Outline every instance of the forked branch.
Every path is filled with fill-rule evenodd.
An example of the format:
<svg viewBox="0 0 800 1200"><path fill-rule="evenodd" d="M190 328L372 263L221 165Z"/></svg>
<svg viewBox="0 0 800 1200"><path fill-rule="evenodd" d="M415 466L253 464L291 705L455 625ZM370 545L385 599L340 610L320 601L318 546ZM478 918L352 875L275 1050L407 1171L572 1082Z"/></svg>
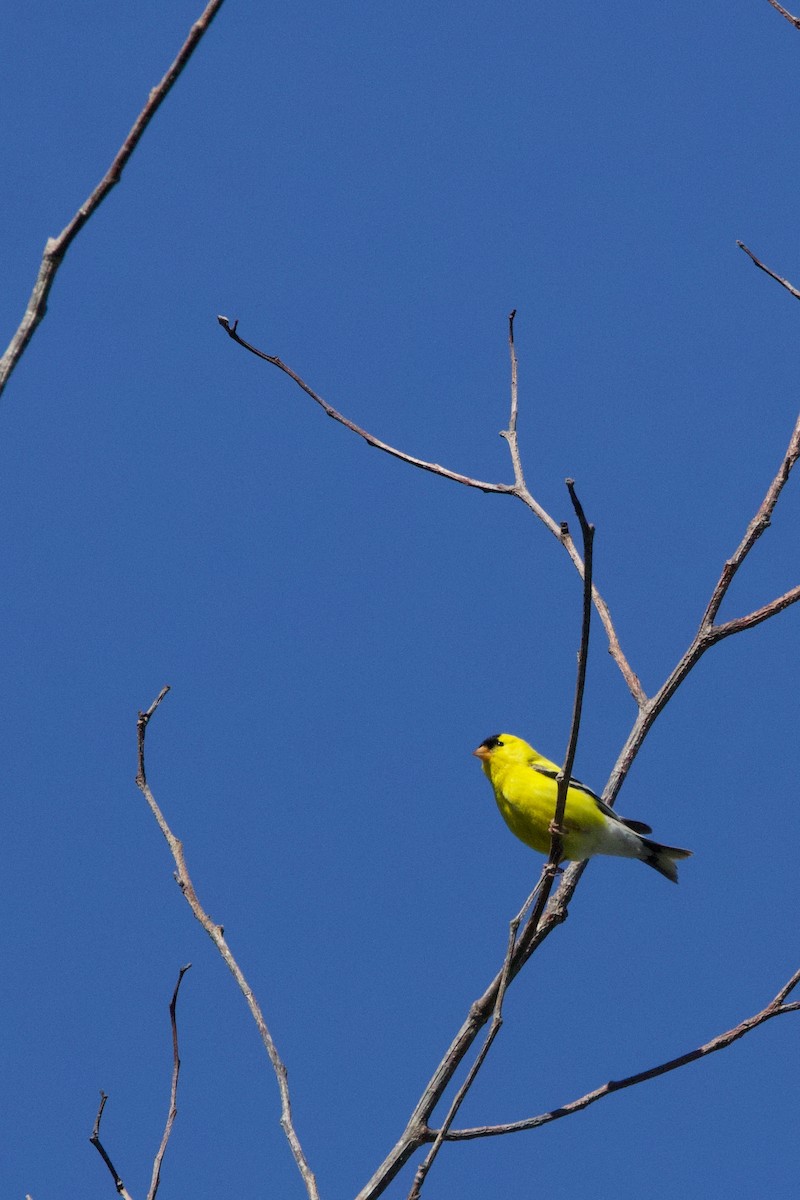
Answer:
<svg viewBox="0 0 800 1200"><path fill-rule="evenodd" d="M160 1183L162 1164L177 1113L177 1095L180 1070L180 1062L176 1014L178 995L184 976L191 967L191 964L185 964L180 970L169 1008L172 1038L173 1058L173 1066L169 1109L161 1142L155 1157L147 1200L155 1200Z"/></svg>
<svg viewBox="0 0 800 1200"><path fill-rule="evenodd" d="M124 1200L132 1200L130 1195L113 1163L100 1140L100 1126L104 1109L108 1099L108 1095L101 1091L101 1098L92 1133L89 1140L101 1156L113 1178L117 1194Z"/></svg>
<svg viewBox="0 0 800 1200"><path fill-rule="evenodd" d="M281 1124L310 1200L320 1200L316 1180L305 1155L294 1125L288 1082L288 1073L267 1026L259 1004L225 939L223 927L215 922L202 907L189 874L181 841L173 834L151 791L146 779L145 764L145 740L147 727L158 707L170 689L165 686L146 712L139 712L137 724L138 760L137 785L142 792L167 842L176 866L175 878L195 917L209 936L234 977L246 1001L257 1027L277 1079L281 1101Z"/></svg>
<svg viewBox="0 0 800 1200"><path fill-rule="evenodd" d="M221 315L216 318L221 326L236 343L260 359L274 366L289 377L331 418L360 437L369 445L415 467L472 488L488 493L514 494L514 485L487 482L452 471L438 464L417 458L389 445L343 415L316 392L289 366L276 356L269 355L244 339L238 333L238 320L231 323L227 317Z"/></svg>
<svg viewBox="0 0 800 1200"><path fill-rule="evenodd" d="M291 368L279 358L268 354L242 338L238 331L238 322L221 315L217 319L220 325L236 343L262 360L274 366L290 378L333 419L374 447L410 465L482 492L515 496L525 504L563 546L582 578L584 565L566 524L556 522L532 495L524 479L518 447L516 427L518 403L517 378L517 362L514 346L514 311L509 316L509 345L512 369L511 408L508 429L500 432L509 445L515 476L514 484L488 482L453 471L438 464L417 458L386 443L350 420L328 403ZM606 632L610 652L637 704L641 705L646 698L640 682L624 655L607 605L597 589L593 587L593 601Z"/></svg>
<svg viewBox="0 0 800 1200"><path fill-rule="evenodd" d="M177 1113L177 1094L180 1069L176 1012L178 995L183 977L190 968L191 964L181 967L169 1008L173 1051L173 1065L170 1095L170 1105L163 1135L155 1157L150 1187L148 1191L147 1200L155 1200L160 1183L161 1167ZM101 1120L108 1096L101 1091L101 1100L90 1140L103 1159L114 1181L116 1192L125 1200L131 1200L130 1195L100 1140L99 1134Z"/></svg>
<svg viewBox="0 0 800 1200"><path fill-rule="evenodd" d="M797 971L781 989L777 996L759 1012L744 1020L740 1024L693 1050L650 1068L619 1080L610 1081L575 1100L548 1112L519 1121L489 1126L450 1130L446 1136L448 1140L472 1140L478 1138L496 1136L533 1129L582 1111L599 1100L620 1091L666 1074L725 1048L774 1017L800 1010L800 1001L786 1002L786 998L800 981L800 971Z"/></svg>

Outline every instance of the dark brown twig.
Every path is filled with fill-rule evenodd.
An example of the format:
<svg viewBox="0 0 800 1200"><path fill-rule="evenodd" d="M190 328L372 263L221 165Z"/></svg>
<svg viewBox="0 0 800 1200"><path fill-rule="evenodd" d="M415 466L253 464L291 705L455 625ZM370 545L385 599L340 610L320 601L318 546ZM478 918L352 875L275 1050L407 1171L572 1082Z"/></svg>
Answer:
<svg viewBox="0 0 800 1200"><path fill-rule="evenodd" d="M516 435L518 412L518 361L515 349L514 338L514 323L516 315L516 308L509 313L508 324L508 340L510 360L510 386L511 400L508 435Z"/></svg>
<svg viewBox="0 0 800 1200"><path fill-rule="evenodd" d="M224 0L210 0L202 14L194 24L178 54L159 84L151 90L147 101L106 173L66 226L58 236L47 241L37 278L22 320L0 362L0 395L46 311L49 294L57 272L72 242L122 176L123 171L147 127L190 59Z"/></svg>
<svg viewBox="0 0 800 1200"><path fill-rule="evenodd" d="M180 969L169 1008L172 1035L173 1065L169 1109L164 1131L155 1159L147 1200L155 1200L160 1183L161 1167L177 1112L177 1094L180 1066L176 1012L178 994L184 976L191 967L191 964L187 964Z"/></svg>
<svg viewBox="0 0 800 1200"><path fill-rule="evenodd" d="M798 416L787 449L761 504L749 524L740 545L724 565L707 605L697 632L681 658L658 691L641 706L628 737L620 753L602 795L606 803L613 804L632 764L652 726L678 688L708 649L728 637L756 626L800 600L800 585L795 587L749 614L717 624L715 618L736 573L762 533L769 527L773 511L791 471L800 457L800 416ZM531 945L531 952L565 919L569 903L585 866L575 862L565 873Z"/></svg>
<svg viewBox="0 0 800 1200"><path fill-rule="evenodd" d="M100 1140L99 1134L101 1121L105 1105L108 1099L107 1095L101 1091L101 1098L92 1133L89 1138L90 1142L97 1150L101 1156L114 1180L115 1187L118 1194L124 1200L132 1200L130 1195Z"/></svg>
<svg viewBox="0 0 800 1200"><path fill-rule="evenodd" d="M557 777L558 790L553 825L551 849L549 859L553 872L561 858L563 846L563 830L562 826L568 790L575 758L580 725L587 667L592 607L592 587L594 526L587 522L583 508L575 490L574 480L566 479L566 485L581 528L584 555L583 601L581 638L579 647L576 685L568 746L563 766Z"/></svg>
<svg viewBox="0 0 800 1200"><path fill-rule="evenodd" d="M756 266L781 285L796 298L800 300L800 290L796 289L788 280L778 275L768 267L741 241L737 240L737 246L747 254Z"/></svg>
<svg viewBox="0 0 800 1200"><path fill-rule="evenodd" d="M161 1167L177 1112L177 1092L180 1067L178 1044L176 1010L178 994L183 977L192 965L188 964L180 969L178 978L169 1007L173 1049L173 1064L169 1112L159 1148L155 1158L150 1188L148 1192L147 1200L155 1200L160 1182ZM99 1130L103 1112L108 1096L101 1090L101 1100L90 1140L102 1157L114 1179L116 1190L123 1200L130 1200L130 1196L99 1138ZM139 714L144 728L153 712L169 689L165 688L146 714Z"/></svg>
<svg viewBox="0 0 800 1200"><path fill-rule="evenodd" d="M532 1129L581 1111L607 1096L665 1074L725 1048L775 1016L800 1011L800 1002L784 1003L786 997L800 981L800 971L796 971L775 998L758 1013L744 1020L733 1028L717 1036L696 1049L648 1069L618 1080L608 1082L600 1087L565 1105L534 1117L509 1123L448 1131L447 1139L455 1141L502 1135Z"/></svg>
<svg viewBox="0 0 800 1200"><path fill-rule="evenodd" d="M563 831L562 827L568 789L576 754L585 684L591 621L594 526L588 523L574 487L574 480L568 479L566 483L581 529L584 552L584 563L582 626L574 701L567 751L562 768L557 777L558 785L557 798L552 830L550 855L543 871L542 886L532 913L520 938L516 966L517 973L528 959L537 940L537 936L556 876L557 866L561 859Z"/></svg>
<svg viewBox="0 0 800 1200"><path fill-rule="evenodd" d="M558 778L557 798L551 833L551 847L549 856L536 887L510 925L505 959L498 977L492 1005L490 1026L480 1050L455 1096L426 1156L417 1169L407 1200L418 1200L426 1177L466 1096L479 1072L502 1025L502 1007L507 988L528 956L526 948L534 938L556 876L563 849L563 819L568 789L577 748L585 686L592 612L593 527L587 521L572 479L566 481L572 504L581 526L585 563L580 644L577 657L576 687L566 757ZM414 1142L422 1130L427 1130L430 1117L436 1102L435 1093L431 1091L428 1105L416 1109L406 1130L409 1143ZM514 431L516 423L516 375L513 345L513 312L510 318L510 341L512 357L512 409L509 430ZM535 900L535 904L517 944L518 928L525 914ZM452 1072L440 1082L439 1095L452 1077ZM365 1188L358 1199L370 1195ZM453 1059L453 1071L460 1060Z"/></svg>
<svg viewBox="0 0 800 1200"><path fill-rule="evenodd" d="M188 872L182 842L173 834L146 781L145 764L145 734L150 720L170 688L165 686L147 711L139 713L137 724L138 770L136 781L150 808L168 845L176 866L175 878L195 917L211 939L237 983L247 1003L276 1076L281 1100L281 1124L310 1200L319 1200L317 1185L294 1126L288 1082L288 1073L266 1024L259 1003L226 942L223 927L215 922L202 907Z"/></svg>

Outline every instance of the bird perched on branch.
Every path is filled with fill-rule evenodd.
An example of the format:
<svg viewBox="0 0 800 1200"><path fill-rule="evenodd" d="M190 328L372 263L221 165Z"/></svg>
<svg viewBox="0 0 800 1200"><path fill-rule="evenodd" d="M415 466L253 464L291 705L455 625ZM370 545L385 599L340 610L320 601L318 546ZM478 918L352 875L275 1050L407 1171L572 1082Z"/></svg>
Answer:
<svg viewBox="0 0 800 1200"><path fill-rule="evenodd" d="M542 756L521 738L504 733L488 737L474 752L493 788L499 810L511 831L524 843L543 854L549 854L556 806L558 765ZM647 824L621 817L588 788L577 780L571 778L567 794L563 822L563 859L580 861L598 854L640 859L673 882L678 883L676 861L689 857L692 851L660 844L645 836L652 832Z"/></svg>

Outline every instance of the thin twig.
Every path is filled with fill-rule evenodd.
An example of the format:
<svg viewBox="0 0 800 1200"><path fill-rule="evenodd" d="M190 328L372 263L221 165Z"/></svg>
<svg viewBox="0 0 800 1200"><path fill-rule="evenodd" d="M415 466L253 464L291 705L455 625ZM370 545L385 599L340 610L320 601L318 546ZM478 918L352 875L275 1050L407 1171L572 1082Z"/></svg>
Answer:
<svg viewBox="0 0 800 1200"><path fill-rule="evenodd" d="M519 1121L489 1126L450 1130L446 1139L457 1141L496 1136L533 1129L581 1111L603 1098L614 1093L658 1077L725 1048L775 1016L800 1011L800 1002L784 1003L785 998L800 980L799 970L789 980L774 999L758 1013L746 1019L733 1028L717 1036L696 1049L648 1069L618 1080L610 1081L577 1099L548 1112Z"/></svg>
<svg viewBox="0 0 800 1200"><path fill-rule="evenodd" d="M106 173L66 226L58 236L47 241L37 278L22 320L0 362L0 394L26 348L37 326L45 315L49 294L57 272L73 240L116 184L148 125L187 64L224 0L210 0L202 14L192 26L188 35L178 54L159 84L151 90L147 101Z"/></svg>
<svg viewBox="0 0 800 1200"><path fill-rule="evenodd" d="M651 727L669 700L706 651L727 637L754 627L800 600L800 584L755 611L720 624L715 624L715 618L735 575L759 538L770 525L772 514L791 471L800 457L800 414L798 416L784 456L761 504L749 524L742 540L733 555L725 562L707 605L696 634L681 658L656 694L641 707L627 740L620 753L602 797L609 805L613 803L632 763Z"/></svg>
<svg viewBox="0 0 800 1200"><path fill-rule="evenodd" d="M237 333L238 321L231 323L226 316L218 316L217 320L221 326L236 343L257 357L279 369L291 379L334 420L359 436L371 446L420 469L430 472L469 487L490 493L513 493L513 485L485 482L450 470L438 464L419 459L395 448L379 439L347 418L327 402L316 392L289 366L276 356L269 355L245 340Z"/></svg>
<svg viewBox="0 0 800 1200"><path fill-rule="evenodd" d="M749 524L743 538L733 555L724 565L719 579L714 589L702 619L702 626L708 629L712 626L724 597L736 573L759 538L769 528L774 509L793 468L800 457L800 416L798 416L785 454L761 504Z"/></svg>
<svg viewBox="0 0 800 1200"><path fill-rule="evenodd" d="M509 421L509 433L516 433L518 413L518 361L515 349L514 338L514 323L516 315L516 308L509 315L508 321L509 327L508 337L510 360L510 375L511 407Z"/></svg>
<svg viewBox="0 0 800 1200"><path fill-rule="evenodd" d="M583 580L582 626L578 658L576 684L568 745L563 765L557 776L557 798L551 833L551 844L549 856L543 872L543 884L533 911L519 940L519 970L532 951L555 879L563 848L563 821L567 795L576 753L585 687L591 621L594 526L587 522L581 503L576 494L573 479L567 479L566 484L581 528L585 566Z"/></svg>
<svg viewBox="0 0 800 1200"><path fill-rule="evenodd" d="M184 976L191 967L191 963L181 966L169 1008L172 1035L173 1057L173 1066L169 1109L164 1131L154 1162L149 1192L146 1200L155 1200L160 1183L161 1167L177 1112L177 1094L180 1066L176 1012L178 993Z"/></svg>
<svg viewBox="0 0 800 1200"><path fill-rule="evenodd" d="M301 1145L293 1121L287 1069L280 1056L265 1021L259 1004L225 939L223 927L215 922L202 907L188 872L182 843L172 832L146 781L145 766L145 738L147 725L170 688L165 686L147 711L139 713L137 724L138 768L136 783L143 794L166 840L176 865L175 878L195 917L211 939L234 977L248 1005L275 1073L281 1098L281 1124L310 1200L320 1200L316 1180Z"/></svg>
<svg viewBox="0 0 800 1200"><path fill-rule="evenodd" d="M124 1200L132 1200L130 1195L100 1140L99 1134L101 1121L105 1105L108 1099L108 1095L101 1091L101 1098L92 1133L89 1138L90 1142L97 1150L103 1159L113 1179L117 1193Z"/></svg>
<svg viewBox="0 0 800 1200"><path fill-rule="evenodd" d="M514 321L517 310L513 310L509 317L509 332L508 337L511 371L511 405L508 429L500 432L508 444L515 480L513 494L525 504L563 546L580 576L584 579L584 562L565 523L558 524L534 498L527 485L522 464L517 432L518 404L518 365L514 340ZM592 584L592 599L606 633L609 652L621 673L637 705L641 707L646 702L646 695L640 681L623 652L607 605L596 587Z"/></svg>
<svg viewBox="0 0 800 1200"><path fill-rule="evenodd" d="M514 495L525 504L563 546L580 575L583 576L583 562L568 530L556 521L536 500L526 485L520 459L516 433L517 395L517 375L513 336L514 311L509 316L509 342L512 372L512 406L509 428L500 432L509 445L515 477L515 484L493 483L473 478L408 454L386 443L348 419L320 396L291 368L276 356L269 355L238 335L238 320L231 322L226 316L218 316L218 323L234 341L260 359L276 367L294 381L328 416L359 436L369 445L417 468L486 493ZM607 605L597 589L593 587L593 601L608 638L609 652L620 670L633 697L640 706L646 698L641 683L625 657Z"/></svg>
<svg viewBox="0 0 800 1200"><path fill-rule="evenodd" d="M562 767L557 777L557 798L553 824L550 859L553 868L560 862L563 846L563 820L577 747L585 685L591 623L594 526L588 523L581 503L576 493L573 479L566 479L566 485L581 528L584 551L583 601L581 638L579 647L576 685L568 746Z"/></svg>
<svg viewBox="0 0 800 1200"><path fill-rule="evenodd" d="M800 584L780 596L748 614L730 620L721 624L715 624L714 628L717 640L752 628L789 607L800 600Z"/></svg>
<svg viewBox="0 0 800 1200"><path fill-rule="evenodd" d="M768 0L772 7L787 19L795 28L800 29L800 19L794 16L775 0Z"/></svg>
<svg viewBox="0 0 800 1200"><path fill-rule="evenodd" d="M363 1200L380 1194L418 1146L433 1137L433 1144L416 1171L407 1200L419 1200L422 1186L456 1116L502 1026L502 1006L507 988L527 959L556 876L563 847L561 831L568 788L577 747L586 677L592 606L593 527L587 522L572 479L565 481L582 531L585 564L580 645L577 658L576 687L565 763L559 775L556 807L551 832L551 851L536 887L511 923L504 962L489 991L471 1007L470 1017L476 1024L469 1040L459 1052L449 1052L416 1107L401 1139L357 1198ZM477 1033L491 1012L491 1023L483 1044L456 1094L438 1131L433 1136L428 1123L432 1112ZM524 915L533 903L533 909L517 942L517 933ZM510 321L510 344L513 358L513 312ZM513 400L510 430L514 424Z"/></svg>
<svg viewBox="0 0 800 1200"><path fill-rule="evenodd" d="M796 288L786 279L778 275L768 267L741 241L737 240L737 245L741 249L748 255L755 265L780 284L790 292L795 298L800 299L800 291Z"/></svg>

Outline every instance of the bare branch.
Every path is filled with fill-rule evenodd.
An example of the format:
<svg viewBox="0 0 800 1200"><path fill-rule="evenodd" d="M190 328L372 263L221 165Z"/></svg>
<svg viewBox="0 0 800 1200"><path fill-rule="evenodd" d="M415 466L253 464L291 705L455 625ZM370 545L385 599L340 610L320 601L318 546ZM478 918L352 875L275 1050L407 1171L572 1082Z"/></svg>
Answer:
<svg viewBox="0 0 800 1200"><path fill-rule="evenodd" d="M769 527L773 511L791 471L800 456L800 416L798 416L786 452L761 504L748 526L742 541L733 555L724 565L693 640L682 657L656 694L641 707L627 740L621 751L603 794L603 800L612 805L637 753L654 722L674 693L705 652L724 638L753 627L800 600L800 586L795 587L750 614L719 624L714 624L714 619L737 571L762 533ZM571 893L563 898L568 903Z"/></svg>
<svg viewBox="0 0 800 1200"><path fill-rule="evenodd" d="M799 968L782 987L773 999L771 1003L768 1007L773 1008L778 1008L783 1005L787 997L800 982L800 970ZM795 1003L795 1009L798 1004Z"/></svg>
<svg viewBox="0 0 800 1200"><path fill-rule="evenodd" d="M524 965L539 940L539 932L554 882L563 847L563 820L568 790L576 753L585 684L590 632L593 587L592 583L594 527L587 522L582 506L575 491L573 479L566 481L572 503L581 526L584 554L582 626L574 701L568 745L563 765L557 777L558 786L556 805L551 833L551 846L548 861L543 871L543 885L532 913L519 940L517 971Z"/></svg>
<svg viewBox="0 0 800 1200"><path fill-rule="evenodd" d="M235 342L262 360L276 367L290 378L333 419L355 433L370 445L410 465L483 492L514 495L524 503L564 547L579 573L583 577L583 562L566 527L555 521L535 499L525 483L518 448L516 430L517 408L517 365L513 337L514 310L509 316L509 341L512 377L512 397L509 429L500 432L509 445L515 476L515 484L492 483L473 478L405 453L379 439L338 412L306 383L296 372L276 356L269 355L243 339L238 333L238 322L221 315L216 320ZM646 698L640 682L625 658L606 603L594 587L593 600L609 640L609 651L620 670L637 704L641 705Z"/></svg>
<svg viewBox="0 0 800 1200"><path fill-rule="evenodd" d="M772 7L787 19L795 28L800 29L800 19L794 16L775 0L768 0Z"/></svg>
<svg viewBox="0 0 800 1200"><path fill-rule="evenodd" d="M712 621L739 566L765 527L800 451L797 444L799 421L788 450L764 500L734 557L726 563L695 637L658 692L649 699L620 648L607 607L592 584L566 525L558 525L533 497L526 486L517 439L518 386L513 312L509 319L512 390L509 428L501 433L509 445L515 478L515 484L487 484L398 452L343 417L282 362L245 342L238 336L237 325L224 317L217 318L230 337L260 358L281 369L329 415L373 445L410 464L482 490L512 494L525 503L563 545L583 579L608 636L610 650L638 705L637 717L605 789L604 800L612 804L637 752L658 715L705 651L725 637L756 624L800 599L800 588L791 591L745 617L717 626ZM419 1147L434 1140L437 1152L442 1138L428 1126L428 1120L480 1030L495 1013L508 985L539 945L567 918L569 902L587 864L574 862L563 875L559 888L548 900L552 879L543 878L536 892L536 905L507 961L474 1005L422 1094L401 1137L358 1196L356 1200L376 1200ZM491 1032L470 1076L470 1083L495 1035ZM462 1099L460 1092L451 1108L452 1115ZM420 1194L416 1180L411 1196ZM553 869L549 861L544 872Z"/></svg>
<svg viewBox="0 0 800 1200"><path fill-rule="evenodd" d="M334 420L358 435L371 446L418 468L487 493L513 493L513 485L491 483L478 480L407 454L382 441L344 416L329 404L317 393L291 368L276 356L269 355L243 339L237 332L238 320L231 323L226 316L218 316L217 321L235 342L259 358L273 365L289 377Z"/></svg>
<svg viewBox="0 0 800 1200"><path fill-rule="evenodd" d="M592 583L594 526L587 521L572 479L566 479L566 485L581 528L584 552L582 627L578 658L576 686L568 745L563 765L557 777L557 798L553 824L550 863L554 868L560 860L563 847L563 821L567 797L577 746L585 685L590 633L592 604Z"/></svg>
<svg viewBox="0 0 800 1200"><path fill-rule="evenodd" d="M508 339L509 345L511 378L510 382L511 394L511 408L509 422L509 431L515 434L517 425L518 407L518 362L515 350L514 339L514 323L516 315L516 308L509 315L509 332Z"/></svg>
<svg viewBox="0 0 800 1200"><path fill-rule="evenodd" d="M180 1068L176 1013L178 994L184 976L191 967L191 963L181 967L169 1007L173 1049L173 1066L169 1110L162 1139L155 1160L147 1200L155 1200L160 1183L161 1167L177 1112L177 1093Z"/></svg>
<svg viewBox="0 0 800 1200"><path fill-rule="evenodd" d="M522 489L527 490L519 451L517 431L518 407L518 364L514 341L514 322L517 310L513 310L509 316L509 330L508 339L510 359L511 383L511 402L508 428L500 433L508 444L515 478L515 492L519 495ZM533 511L548 527L556 537L560 529L550 516L533 501Z"/></svg>
<svg viewBox="0 0 800 1200"><path fill-rule="evenodd" d="M737 240L737 246L745 252L751 259L755 265L780 284L790 292L795 298L800 299L800 290L796 289L788 280L778 275L769 268L741 241ZM779 10L785 13L785 10Z"/></svg>
<svg viewBox="0 0 800 1200"><path fill-rule="evenodd" d="M789 607L800 600L800 584L785 593L759 608L745 615L714 626L717 640L750 629Z"/></svg>
<svg viewBox="0 0 800 1200"><path fill-rule="evenodd" d="M320 1200L315 1178L300 1143L293 1121L287 1071L267 1026L259 1003L227 944L222 926L214 922L201 905L189 874L181 841L173 834L146 781L145 766L145 736L148 722L169 690L166 686L147 711L139 714L137 723L138 755L139 764L136 782L143 794L166 840L176 865L175 878L195 917L209 936L234 977L248 1005L275 1073L281 1098L281 1124L310 1200Z"/></svg>
<svg viewBox="0 0 800 1200"><path fill-rule="evenodd" d="M467 1093L470 1089L486 1058L493 1042L503 1024L502 1009L506 992L511 979L511 969L519 926L548 878L548 864L546 864L535 887L516 916L510 922L506 953L499 977L499 982L493 1008L491 1024L485 1040L463 1083L454 1098L429 1152L417 1170L407 1200L418 1200L423 1184ZM413 1139L415 1143L414 1148L420 1143Z"/></svg>
<svg viewBox="0 0 800 1200"><path fill-rule="evenodd" d="M509 315L509 347L511 371L511 406L508 429L500 432L508 444L515 480L513 494L525 504L563 546L580 576L584 577L584 564L566 524L556 522L535 499L526 484L517 435L518 399L518 365L514 341L514 324L516 309ZM640 681L623 652L607 605L597 588L593 585L592 594L594 604L606 632L609 652L621 673L635 701L640 707L646 700L646 695Z"/></svg>
<svg viewBox="0 0 800 1200"><path fill-rule="evenodd" d="M581 635L577 661L576 688L567 750L563 768L559 773L556 806L552 825L550 854L535 888L510 924L506 955L501 969L488 993L472 1006L469 1018L481 1021L457 1044L452 1045L414 1112L400 1141L360 1194L358 1200L379 1195L417 1147L426 1140L430 1115L491 1011L491 1024L480 1050L455 1096L429 1150L416 1172L407 1200L418 1200L426 1177L466 1096L479 1072L502 1025L502 1006L507 988L529 956L557 871L563 848L562 824L579 732L586 675L592 608L592 572L594 527L587 522L572 479L565 482L582 531L586 568L584 578ZM517 943L519 925L534 900L535 904ZM512 380L514 379L513 312L510 321L510 341L512 357ZM516 409L512 398L511 437Z"/></svg>
<svg viewBox="0 0 800 1200"><path fill-rule="evenodd" d="M147 127L185 67L221 6L224 0L210 0L202 14L193 25L177 56L158 85L151 90L147 101L106 173L66 226L58 236L47 241L37 278L22 320L0 362L0 394L26 348L36 328L45 315L49 294L57 272L73 240L121 178L123 171Z"/></svg>
<svg viewBox="0 0 800 1200"><path fill-rule="evenodd" d="M725 1048L775 1016L800 1011L800 1002L784 1003L786 997L800 980L800 970L791 977L774 999L758 1013L744 1020L740 1024L692 1051L620 1080L610 1081L600 1087L565 1105L534 1117L505 1124L448 1131L447 1140L471 1140L482 1137L496 1136L533 1129L581 1111L602 1098L670 1072Z"/></svg>
<svg viewBox="0 0 800 1200"><path fill-rule="evenodd" d="M633 670L622 650L607 604L594 585L592 591L594 605L602 623L608 639L608 651L620 671L633 698L640 707L646 702L647 697L643 687L637 675ZM564 545L571 557L570 547L565 536Z"/></svg>
<svg viewBox="0 0 800 1200"><path fill-rule="evenodd" d="M105 1105L108 1099L107 1095L101 1091L101 1098L92 1133L89 1138L90 1142L97 1150L103 1159L113 1179L117 1193L124 1200L132 1200L130 1195L100 1140L99 1134L101 1121Z"/></svg>
<svg viewBox="0 0 800 1200"><path fill-rule="evenodd" d="M722 572L710 599L702 620L702 626L708 627L714 620L724 597L736 573L757 541L770 525L773 511L792 470L800 457L800 414L795 424L786 452L761 504L749 524L741 542L732 556L724 565Z"/></svg>

